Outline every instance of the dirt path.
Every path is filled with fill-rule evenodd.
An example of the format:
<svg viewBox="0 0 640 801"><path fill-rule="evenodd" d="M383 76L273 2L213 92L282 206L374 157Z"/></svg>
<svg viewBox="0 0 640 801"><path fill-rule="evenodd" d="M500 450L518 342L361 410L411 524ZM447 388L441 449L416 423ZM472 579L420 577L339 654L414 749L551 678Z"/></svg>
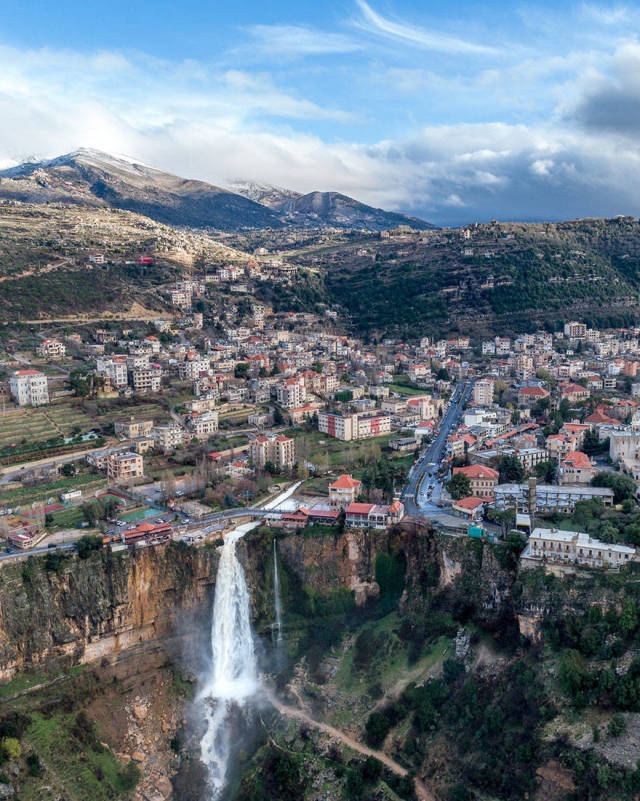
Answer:
<svg viewBox="0 0 640 801"><path fill-rule="evenodd" d="M372 711L378 711L391 702L397 701L409 685L419 679L425 681L429 678L437 676L441 671L447 649L446 647L445 651L430 668L426 669L421 666L419 666L397 681L395 683L376 704Z"/></svg>
<svg viewBox="0 0 640 801"><path fill-rule="evenodd" d="M302 721L328 735L331 739L339 741L353 750L365 756L373 757L384 765L397 775L403 777L408 774L408 770L383 752L368 747L331 725L316 720L302 710L284 704L272 694L268 693L267 698L272 705L281 715ZM416 794L421 801L437 801L435 797L417 777L415 783Z"/></svg>

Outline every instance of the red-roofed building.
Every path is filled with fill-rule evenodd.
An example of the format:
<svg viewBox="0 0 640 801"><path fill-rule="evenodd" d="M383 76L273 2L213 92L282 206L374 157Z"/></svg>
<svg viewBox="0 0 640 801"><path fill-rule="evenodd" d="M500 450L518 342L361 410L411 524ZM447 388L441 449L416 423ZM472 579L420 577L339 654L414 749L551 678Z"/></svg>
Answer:
<svg viewBox="0 0 640 801"><path fill-rule="evenodd" d="M383 529L401 519L404 513L404 507L400 501L395 501L390 506L364 503L353 503L348 506L346 510L346 522L347 526L362 528L376 528Z"/></svg>
<svg viewBox="0 0 640 801"><path fill-rule="evenodd" d="M550 397L550 393L546 390L540 387L534 386L527 386L521 388L518 392L518 402L520 406L529 407L533 406L539 401Z"/></svg>
<svg viewBox="0 0 640 801"><path fill-rule="evenodd" d="M482 499L491 498L493 495L493 491L499 480L499 475L498 471L483 465L474 464L464 467L453 468L453 475L461 474L466 476L469 480L471 487L473 497Z"/></svg>
<svg viewBox="0 0 640 801"><path fill-rule="evenodd" d="M559 467L558 476L559 484L563 485L568 484L589 484L597 472L590 459L584 452L576 451L577 452L568 453L560 463Z"/></svg>
<svg viewBox="0 0 640 801"><path fill-rule="evenodd" d="M345 509L349 506L354 503L355 499L360 492L362 486L360 481L347 474L342 474L338 479L329 486L329 500L331 508L335 510Z"/></svg>
<svg viewBox="0 0 640 801"><path fill-rule="evenodd" d="M468 520L477 521L482 520L484 512L484 502L482 498L469 496L453 503L452 510L455 514Z"/></svg>
<svg viewBox="0 0 640 801"><path fill-rule="evenodd" d="M578 403L587 400L590 396L590 390L582 385L573 383L562 383L558 385L561 398L567 400L571 403Z"/></svg>

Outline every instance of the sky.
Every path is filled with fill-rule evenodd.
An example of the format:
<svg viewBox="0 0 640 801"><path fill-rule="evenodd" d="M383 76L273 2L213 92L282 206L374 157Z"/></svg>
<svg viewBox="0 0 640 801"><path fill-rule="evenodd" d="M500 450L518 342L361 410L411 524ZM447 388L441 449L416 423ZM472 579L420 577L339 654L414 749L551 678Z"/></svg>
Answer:
<svg viewBox="0 0 640 801"><path fill-rule="evenodd" d="M28 159L52 158L84 146L127 156L179 175L224 185L236 180L271 184L301 191L336 190L378 207L407 212L445 226L480 220L551 220L640 213L640 5L550 2L504 4L490 0L452 4L422 0L332 0L311 4L280 0L229 3L155 0L23 2L18 13L0 15L0 169Z"/></svg>

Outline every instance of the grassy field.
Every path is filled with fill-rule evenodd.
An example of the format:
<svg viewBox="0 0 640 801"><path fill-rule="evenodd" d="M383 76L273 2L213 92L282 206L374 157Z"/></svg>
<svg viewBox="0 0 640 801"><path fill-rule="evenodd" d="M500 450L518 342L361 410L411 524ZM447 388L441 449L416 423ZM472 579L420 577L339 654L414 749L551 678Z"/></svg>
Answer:
<svg viewBox="0 0 640 801"><path fill-rule="evenodd" d="M429 393L424 389L420 389L415 387L402 384L392 383L387 385L390 391L400 394L408 396L414 396L419 395L423 396Z"/></svg>

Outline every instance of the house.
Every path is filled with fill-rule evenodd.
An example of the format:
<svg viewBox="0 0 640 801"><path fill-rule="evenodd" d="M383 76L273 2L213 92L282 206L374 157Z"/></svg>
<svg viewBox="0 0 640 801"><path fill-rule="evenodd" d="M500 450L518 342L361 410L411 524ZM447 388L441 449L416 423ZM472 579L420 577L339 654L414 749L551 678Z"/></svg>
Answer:
<svg viewBox="0 0 640 801"><path fill-rule="evenodd" d="M13 373L10 379L10 388L11 394L19 406L37 406L49 404L49 398L47 378L41 371L27 369L18 371Z"/></svg>
<svg viewBox="0 0 640 801"><path fill-rule="evenodd" d="M563 485L568 484L590 484L592 478L596 475L597 471L590 459L586 454L580 451L575 451L567 454L559 463L558 478L559 484Z"/></svg>
<svg viewBox="0 0 640 801"><path fill-rule="evenodd" d="M476 522L483 519L484 509L484 502L482 498L469 496L453 502L452 508L453 513L468 520Z"/></svg>
<svg viewBox="0 0 640 801"><path fill-rule="evenodd" d="M469 480L471 487L471 496L483 499L492 497L494 488L498 483L499 475L498 471L486 466L476 464L463 467L453 468L453 476L460 474L465 475Z"/></svg>
<svg viewBox="0 0 640 801"><path fill-rule="evenodd" d="M556 512L563 514L571 514L577 502L587 500L596 500L606 507L613 507L613 490L606 488L576 485L565 485L561 486L542 484L537 484L536 479L530 479L526 484L500 484L495 487L492 506L499 510L510 509L531 514L548 514Z"/></svg>
<svg viewBox="0 0 640 801"><path fill-rule="evenodd" d="M22 550L25 550L33 547L45 536L47 532L39 526L37 522L30 518L20 515L12 514L0 516L0 537L4 538L9 544Z"/></svg>
<svg viewBox="0 0 640 801"><path fill-rule="evenodd" d="M345 509L353 503L360 492L362 485L360 481L347 474L343 474L329 486L329 501L331 509L338 510Z"/></svg>
<svg viewBox="0 0 640 801"><path fill-rule="evenodd" d="M636 558L636 552L634 548L623 545L604 543L582 532L560 531L556 529L536 528L532 533L527 546L521 555L522 565L533 566L542 561L564 565L577 565L594 568L609 568L618 569Z"/></svg>
<svg viewBox="0 0 640 801"><path fill-rule="evenodd" d="M66 353L66 346L57 340L53 339L46 339L37 347L36 351L37 355L42 358L54 360L59 359L64 357Z"/></svg>
<svg viewBox="0 0 640 801"><path fill-rule="evenodd" d="M582 385L573 383L562 383L558 385L558 389L563 400L565 399L571 403L578 403L587 400L590 396L590 390Z"/></svg>
<svg viewBox="0 0 640 801"><path fill-rule="evenodd" d="M143 457L137 453L129 451L109 454L107 458L107 476L109 481L125 481L144 476Z"/></svg>
<svg viewBox="0 0 640 801"><path fill-rule="evenodd" d="M132 417L128 422L114 422L114 429L115 435L121 438L130 439L147 436L151 433L153 426L153 420L136 420Z"/></svg>

